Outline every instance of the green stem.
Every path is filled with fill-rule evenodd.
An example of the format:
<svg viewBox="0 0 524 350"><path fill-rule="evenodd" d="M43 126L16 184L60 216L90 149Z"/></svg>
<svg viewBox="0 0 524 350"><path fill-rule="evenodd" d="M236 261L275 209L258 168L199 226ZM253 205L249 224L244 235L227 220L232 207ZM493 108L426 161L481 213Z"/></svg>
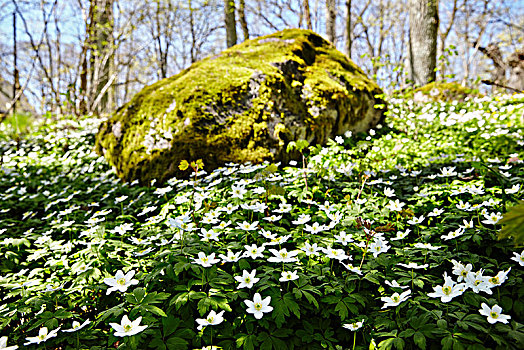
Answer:
<svg viewBox="0 0 524 350"><path fill-rule="evenodd" d="M354 331L353 344L352 350L354 350L356 345L356 331Z"/></svg>

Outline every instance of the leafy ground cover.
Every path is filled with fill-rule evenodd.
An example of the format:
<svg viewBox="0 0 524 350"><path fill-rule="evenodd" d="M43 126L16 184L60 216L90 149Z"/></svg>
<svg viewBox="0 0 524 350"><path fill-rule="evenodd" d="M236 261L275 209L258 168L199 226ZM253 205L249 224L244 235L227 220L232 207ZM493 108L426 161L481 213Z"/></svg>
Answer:
<svg viewBox="0 0 524 350"><path fill-rule="evenodd" d="M25 137L13 142L8 126L1 129L0 212L0 337L0 348L32 347L66 349L186 349L219 347L225 349L353 349L375 347L387 349L516 349L524 347L524 307L522 275L524 252L509 240L496 240L502 214L523 198L524 95L468 99L462 102L436 102L417 104L409 100L390 98L387 122L366 134L338 137L323 148L304 148L304 161L297 164L230 165L208 174L196 159L180 165L188 171L189 179L172 179L163 185L142 187L135 183L122 183L103 159L91 151L99 119L65 120L41 125Z"/></svg>

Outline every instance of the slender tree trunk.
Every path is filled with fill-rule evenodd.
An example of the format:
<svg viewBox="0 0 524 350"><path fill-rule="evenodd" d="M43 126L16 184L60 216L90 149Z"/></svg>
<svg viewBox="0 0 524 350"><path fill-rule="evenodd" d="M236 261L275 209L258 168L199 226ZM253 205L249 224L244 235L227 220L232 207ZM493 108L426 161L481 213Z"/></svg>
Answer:
<svg viewBox="0 0 524 350"><path fill-rule="evenodd" d="M345 47L347 56L351 59L352 35L351 18L351 13L352 1L350 0L346 0L346 43Z"/></svg>
<svg viewBox="0 0 524 350"><path fill-rule="evenodd" d="M326 0L326 31L328 39L331 43L335 44L336 42L336 0Z"/></svg>
<svg viewBox="0 0 524 350"><path fill-rule="evenodd" d="M55 74L55 64L58 71L59 67L55 61L55 53L51 44L53 42L50 38L49 32L46 25L44 33L45 35L45 41L47 46L48 54L48 58L49 82L52 88L54 101L50 109L56 110L56 115L61 113L59 80L57 78ZM44 22L46 20L45 1L41 0L40 4L42 12L42 18ZM49 14L53 11L57 7L53 7ZM55 81L57 82L57 86L55 88Z"/></svg>
<svg viewBox="0 0 524 350"><path fill-rule="evenodd" d="M13 12L13 50L14 70L13 74L14 78L13 85L12 112L14 116L16 113L17 102L16 99L17 94L20 88L19 73L17 62L17 39L16 16L16 12Z"/></svg>
<svg viewBox="0 0 524 350"><path fill-rule="evenodd" d="M192 1L188 0L189 7L190 13L190 22L191 42L190 55L191 63L194 63L196 60L196 52L195 54L196 48L196 37L193 8L192 7Z"/></svg>
<svg viewBox="0 0 524 350"><path fill-rule="evenodd" d="M155 35L157 45L159 70L159 78L163 79L167 77L167 69L168 49L169 47L167 37L165 41L166 45L165 51L162 42L162 34L161 36L162 28L161 19L162 13L162 9L159 2L161 1L157 0L157 5L155 14L156 28L156 34L154 29L152 30L154 37Z"/></svg>
<svg viewBox="0 0 524 350"><path fill-rule="evenodd" d="M57 7L54 7L55 33L56 37L55 42L56 50L55 48L57 71L56 69L57 89L59 92L61 88L60 85L62 81L62 70L63 64L62 60L61 43L61 31L59 25L59 20L57 12ZM63 106L60 102L59 97L57 100L58 106L57 113L63 114ZM67 106L70 107L74 107L69 105L70 94L69 87L67 87L68 91L67 99L68 97Z"/></svg>
<svg viewBox="0 0 524 350"><path fill-rule="evenodd" d="M226 41L227 47L234 46L237 42L236 26L235 11L235 5L234 0L224 0L225 16L226 37Z"/></svg>
<svg viewBox="0 0 524 350"><path fill-rule="evenodd" d="M468 15L464 16L465 17L464 22L464 37L462 38L464 54L462 55L463 59L463 75L462 84L466 86L469 75L469 57L470 59L469 52L470 54L469 47L470 43L469 42L469 15L470 11L468 9L468 1L464 0L463 6L465 10Z"/></svg>
<svg viewBox="0 0 524 350"><path fill-rule="evenodd" d="M81 69L80 76L80 90L79 95L78 114L83 115L87 114L87 94L89 70L88 58L89 54L89 48L91 45L91 39L93 35L94 13L95 3L91 2L89 6L89 11L86 19L85 26L86 30L80 58L81 63L80 65Z"/></svg>
<svg viewBox="0 0 524 350"><path fill-rule="evenodd" d="M307 28L308 30L312 30L312 24L310 10L309 4L309 0L304 0L303 3L304 11L304 15L306 22Z"/></svg>
<svg viewBox="0 0 524 350"><path fill-rule="evenodd" d="M243 33L244 41L248 40L249 38L249 32L245 14L245 0L239 0L239 9L238 7L239 20Z"/></svg>
<svg viewBox="0 0 524 350"><path fill-rule="evenodd" d="M95 66L91 66L93 94L91 97L92 102L97 99L100 94L103 94L101 101L95 111L99 114L109 112L112 107L112 91L104 88L108 81L113 69L114 50L113 27L113 0L93 0L96 4L94 17L95 21L94 36L94 47L92 63Z"/></svg>
<svg viewBox="0 0 524 350"><path fill-rule="evenodd" d="M417 85L424 85L436 79L436 54L437 50L438 16L438 0L409 0L410 41L410 66L411 80Z"/></svg>

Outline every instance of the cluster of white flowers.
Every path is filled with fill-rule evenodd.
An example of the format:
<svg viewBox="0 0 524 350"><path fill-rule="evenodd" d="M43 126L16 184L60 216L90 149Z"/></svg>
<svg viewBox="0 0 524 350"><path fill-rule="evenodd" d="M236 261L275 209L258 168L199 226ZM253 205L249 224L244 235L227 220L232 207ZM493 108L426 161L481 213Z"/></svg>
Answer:
<svg viewBox="0 0 524 350"><path fill-rule="evenodd" d="M483 292L491 296L493 287L499 286L507 280L507 276L511 270L511 268L505 271L500 271L494 276L484 276L482 269L473 273L471 264L464 265L452 259L453 267L452 273L458 277L456 283L446 272L444 275L444 285L434 286L434 292L427 295L436 298L441 298L441 301L447 303L457 296L462 295L467 289L471 289L475 293Z"/></svg>

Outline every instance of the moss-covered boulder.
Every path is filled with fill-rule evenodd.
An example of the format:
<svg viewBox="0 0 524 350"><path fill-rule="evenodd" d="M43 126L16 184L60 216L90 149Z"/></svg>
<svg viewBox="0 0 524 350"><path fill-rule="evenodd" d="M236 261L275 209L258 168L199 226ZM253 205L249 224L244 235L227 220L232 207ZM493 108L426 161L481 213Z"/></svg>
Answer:
<svg viewBox="0 0 524 350"><path fill-rule="evenodd" d="M482 97L478 89L466 87L457 82L432 82L416 89L409 94L417 101L423 102L436 101L464 101L468 97L472 98L474 97Z"/></svg>
<svg viewBox="0 0 524 350"><path fill-rule="evenodd" d="M144 184L153 179L162 181L175 175L185 175L177 168L181 160L203 159L207 170L212 170L228 162L287 161L291 156L285 153L287 142L304 139L313 144L323 144L330 138L348 131L364 131L374 126L382 119L385 101L375 96L383 92L355 64L328 42L314 32L293 29L250 40L195 63L178 74L146 87L101 125L96 141L97 152L104 155L116 168L118 175L127 181L138 179Z"/></svg>

